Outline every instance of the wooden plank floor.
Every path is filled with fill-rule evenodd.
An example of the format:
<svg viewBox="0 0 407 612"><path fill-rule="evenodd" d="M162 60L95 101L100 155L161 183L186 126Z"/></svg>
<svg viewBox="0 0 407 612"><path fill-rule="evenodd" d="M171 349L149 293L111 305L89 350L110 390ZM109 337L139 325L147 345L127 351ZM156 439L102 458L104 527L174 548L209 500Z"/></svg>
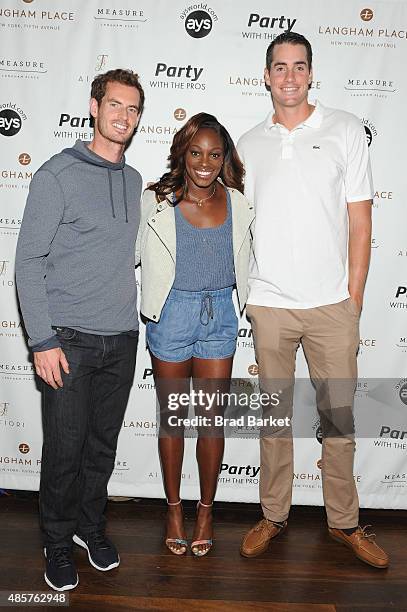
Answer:
<svg viewBox="0 0 407 612"><path fill-rule="evenodd" d="M75 554L80 580L78 588L70 594L70 608L77 610L108 612L134 610L211 612L220 610L230 612L271 610L277 612L356 612L407 611L407 511L361 510L361 524L373 524L379 541L391 555L391 567L387 570L377 570L358 561L347 548L331 540L327 535L323 508L293 507L288 528L279 538L273 541L267 553L255 559L243 559L237 551L243 534L259 517L258 506L218 502L215 506L215 544L210 554L203 558L194 558L190 553L184 557L176 557L167 551L162 542L165 505L162 500L139 500L122 503L108 502L108 532L120 551L121 567L105 574L95 570L88 563L85 551L75 547ZM0 590L49 591L43 580L43 562L38 524L37 499L33 493L22 497L0 497ZM184 502L187 531L191 538L195 511L192 502Z"/></svg>

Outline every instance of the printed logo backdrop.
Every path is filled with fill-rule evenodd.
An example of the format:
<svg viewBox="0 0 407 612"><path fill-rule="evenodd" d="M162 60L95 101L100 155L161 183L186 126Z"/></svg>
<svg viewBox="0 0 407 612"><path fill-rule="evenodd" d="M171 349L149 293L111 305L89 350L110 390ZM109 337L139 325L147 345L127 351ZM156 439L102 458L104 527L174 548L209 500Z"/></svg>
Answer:
<svg viewBox="0 0 407 612"><path fill-rule="evenodd" d="M131 68L139 73L146 93L146 108L127 155L128 162L139 169L146 184L163 173L173 136L190 116L200 111L212 112L227 126L235 140L248 129L263 120L270 108L270 97L263 80L264 55L269 42L286 29L306 34L314 49L314 78L309 97L356 114L364 127L371 156L375 186L372 259L362 317L356 413L372 410L375 426L357 441L355 476L362 506L396 508L407 508L406 454L407 444L407 248L404 165L406 136L405 107L407 84L400 71L407 58L407 3L403 0L372 1L370 6L356 1L284 0L267 1L217 0L187 4L184 0L86 0L0 0L0 445L0 487L38 489L41 460L40 397L25 339L15 294L14 269L15 248L29 184L34 172L47 158L79 139L91 139L92 129L88 113L90 83L96 74L116 67ZM155 394L151 368L142 330L134 385L119 440L116 467L108 489L115 495L164 496L157 452ZM301 385L296 395L297 419L302 419L310 431L308 437L295 440L294 504L321 504L321 448L313 388ZM217 499L254 502L258 499L259 456L257 438L228 438L221 471ZM255 383L257 375L250 325L242 318L233 376ZM183 475L183 498L198 498L195 438L187 439ZM304 357L298 354L297 376L308 376Z"/></svg>

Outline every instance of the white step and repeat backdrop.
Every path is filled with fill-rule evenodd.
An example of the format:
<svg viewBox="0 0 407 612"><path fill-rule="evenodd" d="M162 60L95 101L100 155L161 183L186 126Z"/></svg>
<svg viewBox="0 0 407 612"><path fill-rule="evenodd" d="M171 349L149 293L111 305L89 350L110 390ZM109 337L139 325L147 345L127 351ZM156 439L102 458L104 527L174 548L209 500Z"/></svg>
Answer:
<svg viewBox="0 0 407 612"><path fill-rule="evenodd" d="M406 176L405 163L407 82L404 75L407 58L407 3L403 0L370 1L296 0L214 0L193 4L183 0L0 0L0 477L0 488L38 489L41 458L41 426L40 399L24 337L15 293L14 252L30 180L34 172L47 158L79 138L91 139L88 111L89 86L95 74L118 67L131 68L139 73L146 93L146 106L139 128L127 155L128 162L139 169L146 182L156 179L164 170L172 137L188 117L200 111L212 112L227 126L235 139L263 118L270 109L270 98L262 79L265 51L270 41L286 29L303 33L312 42L315 58L311 98L355 113L364 125L370 148L375 184L372 258L362 319L359 364L360 379L356 395L356 422L360 411L363 430L357 444L355 475L362 507L407 508L407 323L407 287ZM162 497L163 493L157 448L154 385L142 328L135 381L119 440L116 468L110 483L110 494ZM311 389L302 385L297 395L297 414L307 424L309 435L295 441L294 504L322 504L318 419ZM258 500L259 455L257 438L228 438L216 499L252 502ZM234 377L255 382L257 374L250 328L246 319L241 319ZM186 498L197 498L198 491L193 439L187 441L181 494ZM298 355L297 376L307 376L303 354Z"/></svg>

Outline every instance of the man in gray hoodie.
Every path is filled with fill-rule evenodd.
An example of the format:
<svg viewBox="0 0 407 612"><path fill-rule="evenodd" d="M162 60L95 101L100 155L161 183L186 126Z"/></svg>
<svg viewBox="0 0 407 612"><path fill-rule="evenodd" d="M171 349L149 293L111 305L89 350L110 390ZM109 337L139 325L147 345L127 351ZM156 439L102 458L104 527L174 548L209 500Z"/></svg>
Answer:
<svg viewBox="0 0 407 612"><path fill-rule="evenodd" d="M92 82L90 112L94 120L94 137L90 143L80 141L49 159L36 173L32 179L17 246L16 274L19 299L37 374L41 380L43 403L43 443L40 494L40 515L46 561L45 581L57 591L72 589L78 584L78 576L72 556L72 541L87 550L90 563L99 570L106 571L120 565L116 547L105 536L105 509L107 498L107 484L113 470L118 437L133 380L138 336L138 321L136 305L135 243L139 221L139 205L142 183L140 174L125 163L124 151L137 126L144 103L144 93L136 74L127 70L116 69L99 76Z"/></svg>

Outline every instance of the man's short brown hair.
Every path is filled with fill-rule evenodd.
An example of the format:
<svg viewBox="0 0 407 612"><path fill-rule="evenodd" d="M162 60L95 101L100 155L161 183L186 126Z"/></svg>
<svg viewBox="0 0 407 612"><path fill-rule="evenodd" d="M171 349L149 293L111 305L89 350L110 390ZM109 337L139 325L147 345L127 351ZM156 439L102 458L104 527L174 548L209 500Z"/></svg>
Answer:
<svg viewBox="0 0 407 612"><path fill-rule="evenodd" d="M294 45L302 45L305 47L307 56L308 70L312 70L312 55L313 57L312 48L310 43L303 35L293 32L285 31L276 37L269 45L267 49L266 56L266 67L268 71L270 71L272 60L273 62L273 51L276 45L280 45L286 43Z"/></svg>
<svg viewBox="0 0 407 612"><path fill-rule="evenodd" d="M91 85L91 97L97 100L99 105L106 92L107 83L112 82L117 82L131 87L135 87L138 91L140 96L139 111L140 115L143 109L145 97L143 88L140 83L138 74L130 70L122 69L115 69L96 76Z"/></svg>

